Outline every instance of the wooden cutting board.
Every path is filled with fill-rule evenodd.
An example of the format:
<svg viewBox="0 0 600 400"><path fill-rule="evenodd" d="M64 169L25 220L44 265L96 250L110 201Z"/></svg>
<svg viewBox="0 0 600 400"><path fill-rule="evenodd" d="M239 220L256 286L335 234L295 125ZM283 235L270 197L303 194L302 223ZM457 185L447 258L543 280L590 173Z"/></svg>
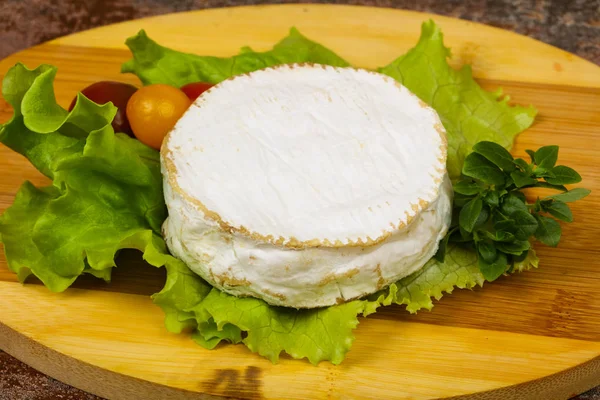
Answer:
<svg viewBox="0 0 600 400"><path fill-rule="evenodd" d="M266 50L295 26L308 36L328 46L357 66L374 67L386 64L416 43L422 21L432 17L440 24L453 53L452 64L472 63L475 75L486 89L504 88L515 103L534 104L540 111L535 125L519 137L513 154L524 157L526 149L548 144L560 144L560 162L578 169L593 194L573 207L575 223L564 227L564 238L558 250L540 246L541 269L505 278L472 291L458 290L435 305L433 311L410 315L401 307L387 307L360 323L353 348L341 366L322 363L318 367L284 357L276 366L241 346L225 345L211 352L194 344L188 335L169 334L164 328L162 311L151 303L149 295L159 290L164 280L164 271L145 266L133 252L118 260L119 266L111 285L85 278L63 294L53 294L35 282L22 286L7 269L4 257L0 261L0 348L49 375L79 388L113 399L190 399L220 396L254 399L340 399L363 398L386 399L419 399L468 395L472 398L523 399L563 399L600 384L600 168L600 68L569 53L516 34L469 22L414 12L346 6L289 5L220 9L169 15L123 23L72 35L18 53L0 62L0 74L19 60L32 67L44 62L59 66L55 95L65 107L77 91L94 81L110 79L137 83L136 77L119 74L120 64L130 57L122 42L142 28L166 46L199 54L232 55L243 45ZM0 209L8 208L22 180L28 179L40 186L47 181L21 157L0 146ZM12 114L8 105L0 101L0 122L6 122Z"/></svg>

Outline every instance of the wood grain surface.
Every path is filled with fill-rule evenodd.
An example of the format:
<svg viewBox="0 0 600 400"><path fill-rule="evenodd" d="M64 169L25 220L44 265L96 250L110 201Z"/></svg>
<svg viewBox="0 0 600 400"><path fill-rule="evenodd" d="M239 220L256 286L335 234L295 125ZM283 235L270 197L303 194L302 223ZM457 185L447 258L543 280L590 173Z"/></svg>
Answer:
<svg viewBox="0 0 600 400"><path fill-rule="evenodd" d="M107 79L138 83L136 77L119 74L120 64L130 56L122 42L142 27L166 46L201 54L232 55L243 45L264 50L281 38L292 25L360 67L375 67L389 62L417 42L420 23L431 16L440 24L453 54L452 64L473 63L475 75L487 90L502 87L515 103L535 105L540 112L535 124L518 138L513 154L524 157L526 149L551 143L561 145L559 162L573 167L585 177L582 185L593 190L589 197L573 206L575 223L563 226L565 236L557 250L538 246L541 269L516 275L471 291L456 291L436 304L433 311L410 315L400 307L387 307L360 323L352 350L342 365L335 367L325 362L316 367L284 357L277 366L239 346L221 346L213 352L197 347L187 335L171 335L164 329L162 313L147 296L159 290L164 280L164 271L144 265L135 252L128 252L117 260L119 266L110 285L85 277L63 294L53 294L35 282L22 286L7 269L4 258L0 259L0 347L45 373L100 396L117 399L210 398L217 395L244 398L431 398L470 395L474 398L523 399L566 398L600 383L600 172L597 159L600 155L600 68L573 55L516 34L468 22L413 12L351 7L291 5L190 12L123 23L70 36L20 52L0 62L1 75L18 60L33 68L41 63L57 64L56 97L66 107L76 92L89 83ZM21 157L0 146L0 210L9 207L20 184L27 179L40 186L48 182ZM12 112L3 100L0 104L0 122L8 121Z"/></svg>

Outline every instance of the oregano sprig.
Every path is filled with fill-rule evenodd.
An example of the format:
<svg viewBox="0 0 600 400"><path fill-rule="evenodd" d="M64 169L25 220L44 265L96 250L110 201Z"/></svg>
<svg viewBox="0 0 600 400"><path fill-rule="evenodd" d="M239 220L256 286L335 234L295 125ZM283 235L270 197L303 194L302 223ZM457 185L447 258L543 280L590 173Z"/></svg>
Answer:
<svg viewBox="0 0 600 400"><path fill-rule="evenodd" d="M453 242L472 247L477 251L479 267L486 280L493 281L503 274L512 271L514 265L527 257L533 237L547 246L556 246L560 241L561 227L558 221L573 222L573 215L567 203L579 200L589 195L590 190L581 188L569 190L564 185L578 183L583 179L573 168L557 164L559 146L544 146L536 151L526 150L531 162L519 158L515 159L505 148L493 142L483 141L473 146L473 151L465 158L461 177L454 185L454 205L453 220L448 233L440 245L436 258L443 261L448 243ZM528 203L523 190L530 188L545 188L554 189L562 193L538 199L534 203Z"/></svg>

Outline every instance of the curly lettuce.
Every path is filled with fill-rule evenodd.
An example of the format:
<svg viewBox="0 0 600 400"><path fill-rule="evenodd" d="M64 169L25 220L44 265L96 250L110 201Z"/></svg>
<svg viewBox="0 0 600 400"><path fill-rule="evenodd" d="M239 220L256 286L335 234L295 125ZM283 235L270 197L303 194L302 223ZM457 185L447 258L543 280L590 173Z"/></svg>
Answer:
<svg viewBox="0 0 600 400"><path fill-rule="evenodd" d="M217 83L233 76L254 71L275 65L295 63L312 63L343 67L350 66L347 62L330 50L319 44L304 37L297 29L293 28L288 36L275 45L273 49L265 52L255 52L245 47L241 53L232 57L223 58L210 56L201 56L180 52L161 46L147 36L143 30L125 42L133 54L133 58L122 65L122 72L136 74L144 84L162 83L180 87L189 83L198 82Z"/></svg>
<svg viewBox="0 0 600 400"><path fill-rule="evenodd" d="M30 182L25 182L18 192L13 205L0 217L0 238L4 245L9 268L23 281L31 274L36 275L51 291L64 291L82 274L89 273L108 281L117 251L128 247L135 238L149 231L158 236L162 222L166 217L158 153L124 134L115 134L110 124L117 110L111 103L99 106L80 94L73 110L68 112L58 105L54 99L53 82L57 68L45 64L31 71L19 63L7 73L3 83L3 96L14 108L13 119L0 127L0 142L26 157L41 172L53 181L51 186L36 189Z"/></svg>

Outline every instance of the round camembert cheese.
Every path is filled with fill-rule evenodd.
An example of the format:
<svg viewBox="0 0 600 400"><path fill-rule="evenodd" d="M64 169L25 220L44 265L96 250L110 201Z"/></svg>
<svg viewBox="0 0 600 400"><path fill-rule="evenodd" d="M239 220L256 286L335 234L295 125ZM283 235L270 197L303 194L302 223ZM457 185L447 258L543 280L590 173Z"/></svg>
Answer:
<svg viewBox="0 0 600 400"><path fill-rule="evenodd" d="M237 296L255 296L275 305L308 308L333 305L373 293L421 268L434 254L450 223L452 188L446 172L447 143L444 129L435 111L390 77L365 70L314 65L285 65L234 77L213 87L194 102L165 139L161 152L165 197L169 215L162 229L170 251L214 287Z"/></svg>

